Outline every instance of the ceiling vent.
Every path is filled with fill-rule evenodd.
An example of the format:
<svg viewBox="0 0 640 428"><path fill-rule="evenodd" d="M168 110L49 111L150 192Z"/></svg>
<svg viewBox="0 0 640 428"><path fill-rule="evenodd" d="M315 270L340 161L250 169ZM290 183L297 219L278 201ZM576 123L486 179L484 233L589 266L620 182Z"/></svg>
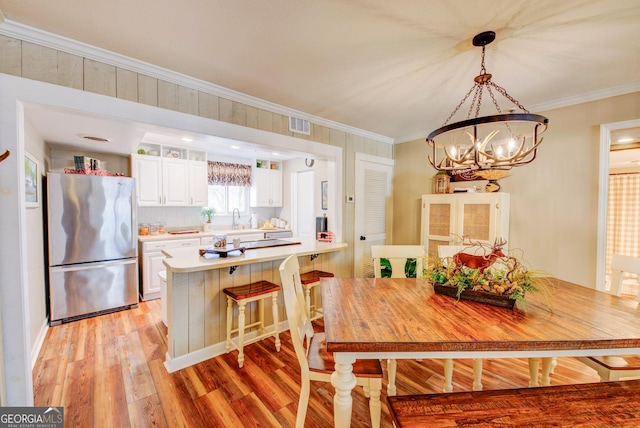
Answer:
<svg viewBox="0 0 640 428"><path fill-rule="evenodd" d="M310 122L307 120L289 116L289 129L291 132L303 134L310 135Z"/></svg>

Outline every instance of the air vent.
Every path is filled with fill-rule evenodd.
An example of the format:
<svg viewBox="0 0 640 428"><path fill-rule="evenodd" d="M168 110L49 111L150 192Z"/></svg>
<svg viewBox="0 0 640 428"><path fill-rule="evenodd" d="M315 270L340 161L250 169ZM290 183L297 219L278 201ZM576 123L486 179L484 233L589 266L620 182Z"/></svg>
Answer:
<svg viewBox="0 0 640 428"><path fill-rule="evenodd" d="M294 117L290 116L289 119L289 129L291 132L304 134L306 135L310 135L310 122L307 120Z"/></svg>
<svg viewBox="0 0 640 428"><path fill-rule="evenodd" d="M111 142L111 139L106 138L98 136L86 134L77 134L78 137L89 140L97 142Z"/></svg>

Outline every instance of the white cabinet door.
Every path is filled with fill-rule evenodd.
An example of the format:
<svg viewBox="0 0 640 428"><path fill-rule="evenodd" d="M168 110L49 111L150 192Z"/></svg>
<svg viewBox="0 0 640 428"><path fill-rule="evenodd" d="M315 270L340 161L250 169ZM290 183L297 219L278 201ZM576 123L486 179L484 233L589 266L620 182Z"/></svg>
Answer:
<svg viewBox="0 0 640 428"><path fill-rule="evenodd" d="M162 204L162 177L161 158L159 157L134 155L132 165L132 176L136 178L136 186L138 206L156 206Z"/></svg>
<svg viewBox="0 0 640 428"><path fill-rule="evenodd" d="M466 243L473 242L492 245L499 238L506 239L508 247L509 228L510 194L498 192L496 193L476 193L433 195L423 195L422 200L421 245L425 245L429 254L437 255L438 245L461 245L463 238Z"/></svg>
<svg viewBox="0 0 640 428"><path fill-rule="evenodd" d="M197 206L208 206L208 184L207 163L205 162L189 161L189 181L190 205Z"/></svg>
<svg viewBox="0 0 640 428"><path fill-rule="evenodd" d="M144 258L144 274L141 299L146 301L147 300L158 298L160 297L160 286L161 288L160 280L158 273L165 270L165 268L162 262L165 257L160 251L155 251L150 253L145 253Z"/></svg>
<svg viewBox="0 0 640 428"><path fill-rule="evenodd" d="M282 172L279 170L273 170L262 168L254 168L253 182L251 190L251 207L282 207Z"/></svg>
<svg viewBox="0 0 640 428"><path fill-rule="evenodd" d="M282 172L279 170L270 170L270 183L269 185L271 193L271 206L276 207L282 207L283 203L282 198L283 191L282 184Z"/></svg>
<svg viewBox="0 0 640 428"><path fill-rule="evenodd" d="M163 175L163 205L180 206L189 205L188 180L189 182L188 161L181 159L176 159L164 158L162 171Z"/></svg>
<svg viewBox="0 0 640 428"><path fill-rule="evenodd" d="M163 263L165 257L161 251L166 248L189 247L196 247L200 246L201 242L199 238L191 238L187 239L177 239L171 240L146 242L142 244L142 273L141 296L141 300L148 300L160 298L161 285L158 273L166 269Z"/></svg>

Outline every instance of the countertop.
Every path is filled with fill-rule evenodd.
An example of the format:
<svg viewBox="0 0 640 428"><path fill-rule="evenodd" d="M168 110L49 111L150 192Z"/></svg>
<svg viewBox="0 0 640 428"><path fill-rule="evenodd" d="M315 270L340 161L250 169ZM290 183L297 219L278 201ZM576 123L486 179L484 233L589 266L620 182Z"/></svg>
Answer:
<svg viewBox="0 0 640 428"><path fill-rule="evenodd" d="M290 231L292 229L280 229L276 228L274 229L241 229L215 230L210 232L200 231L196 233L178 234L172 234L168 233L152 235L147 235L139 236L138 239L141 243L147 242L171 240L181 239L213 237L214 235L225 234L228 236L257 233L274 232Z"/></svg>
<svg viewBox="0 0 640 428"><path fill-rule="evenodd" d="M194 272L262 262L276 260L282 260L292 254L296 254L299 256L340 251L348 248L348 244L340 243L318 242L313 237L295 238L281 238L279 239L295 242L300 242L302 244L246 250L244 254L237 256L229 256L225 258L214 258L208 259L199 255L199 249L207 246L195 247L166 249L161 252L167 257L162 261L168 269L175 273Z"/></svg>

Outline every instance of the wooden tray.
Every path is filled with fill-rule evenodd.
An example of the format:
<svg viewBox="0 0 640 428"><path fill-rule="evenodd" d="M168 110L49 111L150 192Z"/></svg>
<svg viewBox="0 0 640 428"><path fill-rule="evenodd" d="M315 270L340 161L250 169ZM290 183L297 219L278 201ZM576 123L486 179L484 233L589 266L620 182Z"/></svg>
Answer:
<svg viewBox="0 0 640 428"><path fill-rule="evenodd" d="M212 254L219 254L221 258L225 258L227 257L229 252L236 251L240 251L242 255L243 254L244 254L246 249L245 247L231 248L226 248L221 247L217 248L213 248L201 249L199 251L199 255L202 256L207 253Z"/></svg>
<svg viewBox="0 0 640 428"><path fill-rule="evenodd" d="M482 292L470 290L463 290L460 295L460 299L478 302L506 308L513 309L516 302L516 300L512 299L505 295L500 295L486 292ZM432 284L436 294L441 294L457 298L458 289L456 287L439 285L440 284Z"/></svg>

